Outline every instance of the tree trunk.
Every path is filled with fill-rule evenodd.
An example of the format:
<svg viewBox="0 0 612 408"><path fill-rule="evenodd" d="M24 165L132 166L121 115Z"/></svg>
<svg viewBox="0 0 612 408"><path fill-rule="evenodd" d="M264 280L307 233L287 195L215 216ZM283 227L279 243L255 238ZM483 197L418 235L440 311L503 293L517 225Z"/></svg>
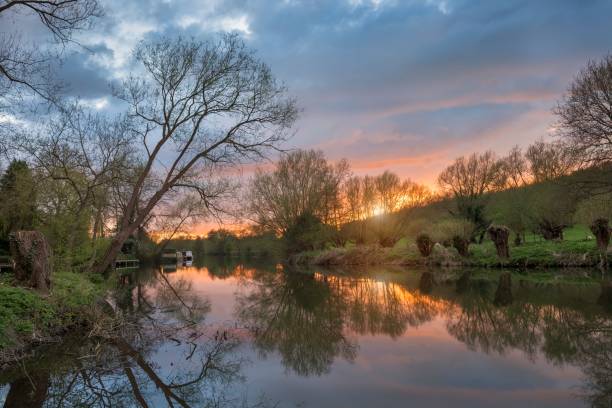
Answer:
<svg viewBox="0 0 612 408"><path fill-rule="evenodd" d="M462 293L466 292L469 288L471 278L471 274L472 275L470 271L465 271L459 278L456 282L456 292L458 293Z"/></svg>
<svg viewBox="0 0 612 408"><path fill-rule="evenodd" d="M452 240L453 244L453 246L458 252L462 257L468 257L469 255L469 241L461 236L455 235Z"/></svg>
<svg viewBox="0 0 612 408"><path fill-rule="evenodd" d="M422 293L427 294L431 293L433 289L434 282L433 273L429 272L424 272L421 276L419 284L419 288Z"/></svg>
<svg viewBox="0 0 612 408"><path fill-rule="evenodd" d="M509 272L505 272L500 275L498 286L496 291L494 300L494 304L498 306L505 306L510 304L513 300L512 290L511 273Z"/></svg>
<svg viewBox="0 0 612 408"><path fill-rule="evenodd" d="M507 227L500 225L493 225L488 228L488 232L491 239L495 245L497 252L499 257L504 259L509 258L509 246L508 241L510 233L509 229Z"/></svg>
<svg viewBox="0 0 612 408"><path fill-rule="evenodd" d="M420 253L423 257L428 257L431 253L433 249L434 244L430 237L426 234L421 234L417 237L416 242L417 246Z"/></svg>
<svg viewBox="0 0 612 408"><path fill-rule="evenodd" d="M9 234L9 243L12 256L15 262L15 276L18 281L27 282L29 286L34 288L44 293L48 293L51 287L51 276L52 272L51 257L51 249L44 235L38 231L17 231Z"/></svg>
<svg viewBox="0 0 612 408"><path fill-rule="evenodd" d="M133 224L126 230L121 231L114 236L109 247L104 255L100 261L95 264L93 269L94 273L102 274L106 272L115 260L125 242L134 231L137 225Z"/></svg>
<svg viewBox="0 0 612 408"><path fill-rule="evenodd" d="M12 382L4 404L4 408L21 408L25 407L32 408L37 408L42 407L46 399L48 390L50 383L49 374L48 372L43 374L39 373L33 373L26 377L20 378Z"/></svg>
<svg viewBox="0 0 612 408"><path fill-rule="evenodd" d="M602 218L594 220L590 228L595 237L597 242L597 246L600 252L600 269L604 271L608 270L608 260L607 251L610 241L610 231L608 219Z"/></svg>

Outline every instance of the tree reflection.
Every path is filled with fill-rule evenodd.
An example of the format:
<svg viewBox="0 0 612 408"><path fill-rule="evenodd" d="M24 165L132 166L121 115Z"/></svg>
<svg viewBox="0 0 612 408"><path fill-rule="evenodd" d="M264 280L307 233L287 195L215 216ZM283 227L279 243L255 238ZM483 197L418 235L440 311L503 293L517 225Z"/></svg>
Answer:
<svg viewBox="0 0 612 408"><path fill-rule="evenodd" d="M255 347L265 356L274 351L278 352L285 367L299 375L320 375L327 372L336 357L354 360L358 344L351 334L401 336L411 327L416 327L437 317L444 319L448 332L473 350L504 355L513 350L520 350L533 362L540 354L553 364L570 364L580 366L586 375L584 397L594 406L609 406L612 402L612 320L602 309L595 306L595 296L590 304L575 301L574 293L550 299L551 288L518 279L514 302L505 306L494 305L495 283L473 278L472 272L457 274L458 279L452 282L441 276L435 279L427 274L427 281L439 281L443 284L426 285L428 294L423 293L422 275L402 284L363 277L348 277L330 274L314 273L307 274L285 269L252 277L238 297L237 316L253 335Z"/></svg>
<svg viewBox="0 0 612 408"><path fill-rule="evenodd" d="M326 275L283 270L277 273L262 275L252 281L238 298L237 317L252 333L255 346L264 357L274 351L280 352L284 367L300 375L320 375L328 372L335 358L340 357L350 361L355 358L357 347L355 340L350 339L350 334L385 334L394 338L403 334L408 326L417 326L434 318L441 306L440 302L419 293L410 293L397 284L367 279L350 279Z"/></svg>
<svg viewBox="0 0 612 408"><path fill-rule="evenodd" d="M326 271L306 272L269 265L267 269L253 265L231 264L230 269L212 277L233 278L239 285L235 312L240 326L246 328L252 337L254 347L265 357L277 352L286 370L304 376L326 374L336 359L354 360L358 353L358 335L400 337L411 330L435 319L445 324L448 333L472 350L503 355L518 350L534 361L542 356L555 365L572 365L580 368L585 376L582 396L593 407L609 407L612 403L612 317L596 303L598 289L562 289L561 285L533 284L517 276L513 277L513 303L503 306L494 304L496 282L475 278L479 275L470 271L455 274L457 279L450 279L450 272L430 272L426 279L433 284L423 293L422 274L377 272L375 276L353 272L351 277ZM233 398L242 363L236 349L239 344L236 334L243 330L203 325L211 304L194 290L188 275L149 273L138 279L125 279L123 289L115 294L116 313L139 316L138 321L128 320L113 337L95 333L94 342L78 342L67 348L71 357L59 356L52 362L36 361L24 370L0 374L0 383L10 384L5 390L6 406L57 407L156 406L230 406L242 402Z"/></svg>
<svg viewBox="0 0 612 408"><path fill-rule="evenodd" d="M208 310L208 302L195 296L188 281L158 275L156 284L140 290L134 280L124 282L126 290L133 293L132 302L117 303L117 313L122 316L128 304L141 302L147 304L142 313L127 317L119 327L104 326L104 320L100 327L90 333L90 341L73 343L58 353L46 353L47 362L35 358L12 371L0 374L0 383L9 384L5 407L184 407L205 407L244 406L232 387L241 377L240 373L243 361L235 351L240 343L237 336L228 328L211 328L200 324ZM157 364L152 361L164 361L166 364Z"/></svg>
<svg viewBox="0 0 612 408"><path fill-rule="evenodd" d="M238 296L238 317L250 330L254 337L254 344L264 357L272 351L278 350L282 357L282 362L285 367L300 375L319 375L327 373L336 356L340 356L352 362L356 354L356 344L343 333L343 323L344 305L339 297L332 292L328 281L316 279L314 275L281 272L261 276L255 283L255 288L248 293Z"/></svg>

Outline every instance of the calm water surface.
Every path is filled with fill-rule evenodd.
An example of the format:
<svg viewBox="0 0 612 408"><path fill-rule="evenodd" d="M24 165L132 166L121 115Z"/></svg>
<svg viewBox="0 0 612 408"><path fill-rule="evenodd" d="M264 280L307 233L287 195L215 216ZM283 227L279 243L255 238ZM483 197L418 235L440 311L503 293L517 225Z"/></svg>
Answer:
<svg viewBox="0 0 612 408"><path fill-rule="evenodd" d="M598 306L599 285L543 284L513 276L513 302L507 306L494 306L495 280L484 279L477 271L433 271L433 287L423 277L423 271L377 268L362 271L320 270L291 270L274 265L225 262L211 259L198 266L141 271L123 279L123 286L109 301L128 323L118 336L104 336L105 332L66 339L66 343L47 348L20 366L0 373L0 400L5 406L196 407L206 406L393 407L416 406L439 407L558 407L609 406L612 397L612 339L610 315Z"/></svg>

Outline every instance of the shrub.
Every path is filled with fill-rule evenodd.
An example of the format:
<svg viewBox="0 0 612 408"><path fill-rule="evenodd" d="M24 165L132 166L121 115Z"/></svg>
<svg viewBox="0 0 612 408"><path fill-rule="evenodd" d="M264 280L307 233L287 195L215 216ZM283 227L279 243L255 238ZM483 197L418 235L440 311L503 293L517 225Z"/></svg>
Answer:
<svg viewBox="0 0 612 408"><path fill-rule="evenodd" d="M469 240L459 235L455 235L452 240L453 246L458 252L461 256L465 257L469 256Z"/></svg>
<svg viewBox="0 0 612 408"><path fill-rule="evenodd" d="M431 254L434 244L434 243L430 237L426 234L420 234L417 236L416 243L419 251L422 256L427 257Z"/></svg>
<svg viewBox="0 0 612 408"><path fill-rule="evenodd" d="M333 240L335 232L333 228L321 222L317 217L310 213L305 213L298 217L295 223L288 228L284 235L286 242L288 253L295 253L320 249L323 249L327 243Z"/></svg>
<svg viewBox="0 0 612 408"><path fill-rule="evenodd" d="M453 245L454 237L460 237L467 240L470 240L474 232L475 228L474 224L468 220L457 218L443 218L430 227L428 232L434 241L449 247Z"/></svg>

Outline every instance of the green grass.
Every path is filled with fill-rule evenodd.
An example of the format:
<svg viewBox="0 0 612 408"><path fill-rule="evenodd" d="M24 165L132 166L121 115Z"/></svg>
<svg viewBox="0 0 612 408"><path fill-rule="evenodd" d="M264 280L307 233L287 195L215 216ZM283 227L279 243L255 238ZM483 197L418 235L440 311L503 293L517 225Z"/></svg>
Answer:
<svg viewBox="0 0 612 408"><path fill-rule="evenodd" d="M412 237L405 237L398 241L393 248L380 249L379 253L374 254L370 252L368 256L375 256L374 262L382 259L382 263L413 265L429 263L445 265L460 265L480 267L540 268L559 267L592 267L597 265L599 261L599 255L595 242L588 228L582 225L578 225L564 230L564 241L546 241L534 234L528 234L524 243L518 247L510 242L510 258L506 260L498 258L494 245L488 238L481 244L471 244L469 248L470 256L466 258L460 257L453 248L448 248L433 254L428 258L423 258L418 251ZM353 254L363 263L363 251L359 251L353 244L347 245L343 248L333 248L323 251L315 251L299 254L298 263L310 263L322 259L337 258L338 263L351 263Z"/></svg>
<svg viewBox="0 0 612 408"><path fill-rule="evenodd" d="M4 274L0 280L0 348L15 346L22 342L26 342L28 338L41 337L56 329L70 326L83 320L86 314L86 309L92 306L108 287L108 283L101 278L70 272L58 272L52 275L52 289L50 295L44 297L31 289L13 286L12 275Z"/></svg>
<svg viewBox="0 0 612 408"><path fill-rule="evenodd" d="M569 266L591 266L597 262L598 254L595 241L586 239L590 232L585 226L575 226L564 231L564 241L546 241L536 236L528 236L525 243L519 246L510 245L510 259L501 261L497 256L495 248L492 242L488 240L479 245L471 244L470 249L471 256L466 262L481 266L493 266L536 267Z"/></svg>

